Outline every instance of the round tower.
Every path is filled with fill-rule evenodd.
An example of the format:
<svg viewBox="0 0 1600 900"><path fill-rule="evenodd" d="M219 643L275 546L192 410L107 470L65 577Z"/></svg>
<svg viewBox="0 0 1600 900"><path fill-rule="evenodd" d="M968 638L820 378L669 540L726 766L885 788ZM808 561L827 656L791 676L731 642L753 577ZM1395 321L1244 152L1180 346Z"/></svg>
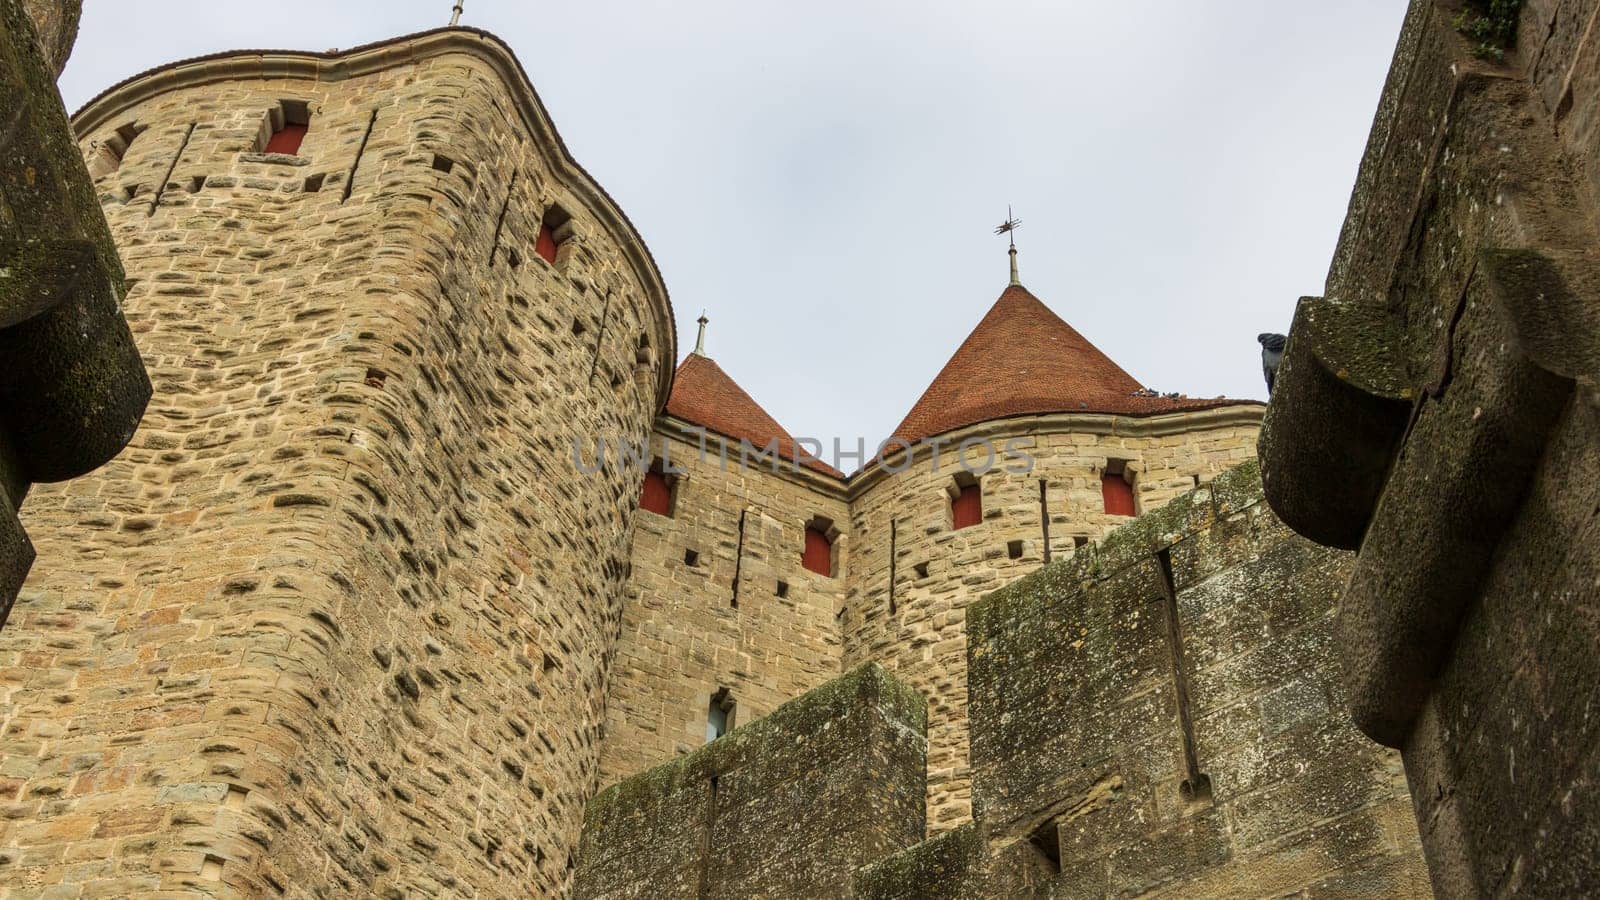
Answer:
<svg viewBox="0 0 1600 900"><path fill-rule="evenodd" d="M617 630L639 472L575 472L571 439L599 435L643 441L668 392L676 349L667 292L645 246L616 204L570 156L511 50L486 32L447 28L341 52L245 51L185 61L130 78L90 102L74 120L132 284L125 310L156 387L149 411L128 449L93 478L39 490L26 509L40 558L0 642L14 674L8 698L8 772L24 797L52 797L17 839L6 880L39 886L65 878L60 860L117 860L83 887L104 894L180 890L274 896L316 886L361 897L453 891L498 896L561 893L598 763L598 724Z"/></svg>
<svg viewBox="0 0 1600 900"><path fill-rule="evenodd" d="M1027 290L1017 277L1013 248L1011 282L894 432L880 458L851 478L851 564L842 620L845 668L877 659L922 692L929 700L928 829L934 835L971 819L966 716L966 606L983 595L1095 540L1252 456L1263 406L1253 401L1191 399L1149 391Z"/></svg>

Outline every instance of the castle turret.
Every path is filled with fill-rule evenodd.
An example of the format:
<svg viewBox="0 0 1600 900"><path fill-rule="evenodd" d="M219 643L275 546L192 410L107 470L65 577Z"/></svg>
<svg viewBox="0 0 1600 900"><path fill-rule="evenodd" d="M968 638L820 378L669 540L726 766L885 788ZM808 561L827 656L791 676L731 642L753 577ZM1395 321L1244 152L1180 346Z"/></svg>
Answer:
<svg viewBox="0 0 1600 900"><path fill-rule="evenodd" d="M1017 280L1013 250L1013 280L898 426L881 459L851 478L851 565L842 622L843 668L876 659L928 697L928 825L937 834L971 817L966 722L966 606L986 593L1085 544L1252 456L1263 406L1256 402L1164 396L1147 389L1034 296Z"/></svg>
<svg viewBox="0 0 1600 900"><path fill-rule="evenodd" d="M511 50L486 32L447 28L334 54L255 50L190 60L131 78L91 101L74 120L130 279L126 313L155 383L155 399L129 448L94 477L37 493L26 509L41 561L0 638L5 658L26 660L25 680L9 683L5 780L12 795L54 798L19 833L6 867L9 884L56 884L80 860L115 860L77 886L96 895L228 889L260 897L307 890L364 897L457 891L484 896L556 895L565 889L583 807L596 783L607 660L618 634L638 473L573 471L570 440L597 434L643 440L666 396L675 352L668 296L646 248L617 205L570 156Z"/></svg>
<svg viewBox="0 0 1600 900"><path fill-rule="evenodd" d="M839 675L840 646L836 615L843 595L849 551L843 538L848 512L843 475L824 462L807 458L792 436L708 355L701 340L678 368L665 413L658 419L634 537L628 593L608 709L601 782L608 783L669 760L767 712Z"/></svg>

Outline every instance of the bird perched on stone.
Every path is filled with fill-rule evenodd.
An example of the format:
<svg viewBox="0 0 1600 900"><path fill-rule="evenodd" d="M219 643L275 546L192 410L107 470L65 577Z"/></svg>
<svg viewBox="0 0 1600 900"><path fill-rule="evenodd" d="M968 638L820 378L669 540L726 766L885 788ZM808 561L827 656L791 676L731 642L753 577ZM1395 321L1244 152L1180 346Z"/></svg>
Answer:
<svg viewBox="0 0 1600 900"><path fill-rule="evenodd" d="M1272 333L1264 333L1257 336L1262 348L1263 371L1268 388L1269 396L1272 392L1277 371L1282 361L1283 354L1287 339L1285 335Z"/></svg>

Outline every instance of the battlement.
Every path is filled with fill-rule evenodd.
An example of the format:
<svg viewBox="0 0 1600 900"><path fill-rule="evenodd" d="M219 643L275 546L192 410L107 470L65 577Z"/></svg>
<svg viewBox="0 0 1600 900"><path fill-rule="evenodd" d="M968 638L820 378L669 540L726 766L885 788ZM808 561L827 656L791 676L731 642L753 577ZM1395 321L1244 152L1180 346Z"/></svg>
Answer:
<svg viewBox="0 0 1600 900"><path fill-rule="evenodd" d="M919 840L923 832L926 702L876 663L869 663L678 759L604 790L588 805L574 894L578 898L749 896L816 897L843 895L855 868Z"/></svg>
<svg viewBox="0 0 1600 900"><path fill-rule="evenodd" d="M968 607L968 679L974 819L923 842L919 807L904 798L919 780L918 754L902 754L904 726L921 728L921 704L879 666L867 665L682 758L614 786L590 803L576 896L840 896L905 900L915 897L1134 896L1172 890L1192 897L1284 893L1355 886L1383 897L1430 896L1406 789L1395 754L1364 739L1342 715L1330 624L1351 557L1299 538L1278 522L1264 502L1254 463L1238 467L1067 558L1016 581ZM896 748L889 764L873 764L883 746Z"/></svg>

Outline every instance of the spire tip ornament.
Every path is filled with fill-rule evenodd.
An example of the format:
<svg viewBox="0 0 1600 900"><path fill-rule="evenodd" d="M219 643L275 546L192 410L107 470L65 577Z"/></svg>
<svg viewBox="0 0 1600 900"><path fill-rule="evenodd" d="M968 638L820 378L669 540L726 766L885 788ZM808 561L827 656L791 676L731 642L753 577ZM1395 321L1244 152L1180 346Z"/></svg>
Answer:
<svg viewBox="0 0 1600 900"><path fill-rule="evenodd" d="M1010 240L1009 252L1010 264L1010 285L1015 286L1021 286L1018 273L1017 250L1014 238L1014 232L1022 224L1021 220L1014 217L1009 203L1007 219L994 230L996 235L1004 234L1009 236Z"/></svg>

